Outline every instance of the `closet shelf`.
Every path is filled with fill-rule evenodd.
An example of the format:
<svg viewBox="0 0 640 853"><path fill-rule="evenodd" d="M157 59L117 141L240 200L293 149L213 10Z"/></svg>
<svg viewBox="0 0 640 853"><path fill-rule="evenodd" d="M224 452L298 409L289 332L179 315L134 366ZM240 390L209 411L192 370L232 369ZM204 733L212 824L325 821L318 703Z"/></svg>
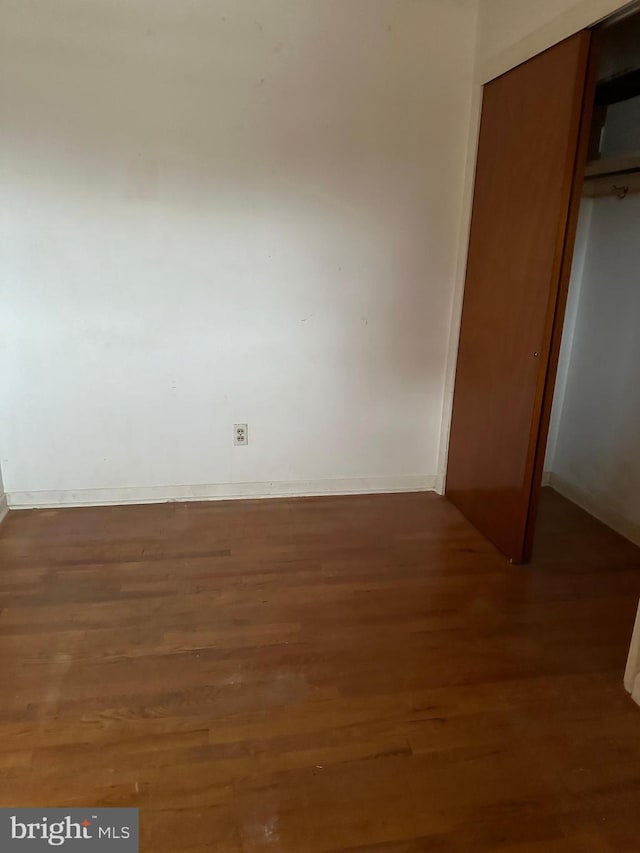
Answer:
<svg viewBox="0 0 640 853"><path fill-rule="evenodd" d="M582 194L589 197L598 197L610 195L622 198L629 194L640 192L640 154L634 156L599 160L588 163L585 170L585 180Z"/></svg>
<svg viewBox="0 0 640 853"><path fill-rule="evenodd" d="M640 171L640 155L619 158L615 158L591 161L587 165L585 171L585 179L594 178L604 176L612 176Z"/></svg>

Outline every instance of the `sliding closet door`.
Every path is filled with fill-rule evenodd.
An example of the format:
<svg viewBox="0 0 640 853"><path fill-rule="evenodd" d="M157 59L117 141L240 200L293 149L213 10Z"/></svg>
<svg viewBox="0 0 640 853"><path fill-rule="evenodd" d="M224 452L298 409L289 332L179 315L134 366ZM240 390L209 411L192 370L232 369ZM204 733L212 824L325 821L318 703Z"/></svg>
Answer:
<svg viewBox="0 0 640 853"><path fill-rule="evenodd" d="M453 406L446 493L475 526L516 563L528 559L531 536L527 536L528 523L537 503L540 454L544 452L548 422L544 409L555 374L552 340L559 335L566 290L566 276L570 263L577 211L574 175L582 175L585 155L581 129L591 98L586 79L591 35L585 30L485 85L484 91L466 279Z"/></svg>

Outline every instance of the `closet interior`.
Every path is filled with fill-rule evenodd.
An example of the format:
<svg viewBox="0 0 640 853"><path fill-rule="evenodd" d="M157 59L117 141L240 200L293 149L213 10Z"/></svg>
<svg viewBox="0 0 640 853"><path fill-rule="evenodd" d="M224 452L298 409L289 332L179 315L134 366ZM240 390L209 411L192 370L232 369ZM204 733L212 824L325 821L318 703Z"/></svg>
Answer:
<svg viewBox="0 0 640 853"><path fill-rule="evenodd" d="M629 539L640 545L640 13L604 27L599 33L598 74L589 150L569 289L545 461L543 484L550 486Z"/></svg>

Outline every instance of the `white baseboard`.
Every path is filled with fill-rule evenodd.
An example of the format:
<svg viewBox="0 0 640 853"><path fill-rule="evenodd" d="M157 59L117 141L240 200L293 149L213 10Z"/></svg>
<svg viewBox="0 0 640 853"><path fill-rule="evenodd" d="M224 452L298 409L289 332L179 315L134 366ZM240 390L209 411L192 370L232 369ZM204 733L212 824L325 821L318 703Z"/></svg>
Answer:
<svg viewBox="0 0 640 853"><path fill-rule="evenodd" d="M12 509L51 508L70 506L94 506L213 500L290 497L432 491L436 485L437 475L420 475L422 476L356 478L300 481L278 481L251 483L235 483L181 486L134 487L78 490L28 491L12 492L8 494L8 504Z"/></svg>
<svg viewBox="0 0 640 853"><path fill-rule="evenodd" d="M7 496L3 494L0 498L0 524L3 522L9 511L9 506Z"/></svg>
<svg viewBox="0 0 640 853"><path fill-rule="evenodd" d="M598 497L584 491L554 473L550 472L548 485L560 494L580 507L615 531L635 544L640 546L640 525L616 512L602 502Z"/></svg>
<svg viewBox="0 0 640 853"><path fill-rule="evenodd" d="M542 477L542 483L541 483L543 487L550 486L551 484L552 472L550 471L544 471Z"/></svg>

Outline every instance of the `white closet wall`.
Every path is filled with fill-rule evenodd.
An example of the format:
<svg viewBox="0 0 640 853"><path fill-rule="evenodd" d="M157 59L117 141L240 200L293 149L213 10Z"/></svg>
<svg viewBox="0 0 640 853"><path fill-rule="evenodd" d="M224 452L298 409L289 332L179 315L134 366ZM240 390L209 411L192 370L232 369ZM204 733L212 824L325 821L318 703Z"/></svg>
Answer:
<svg viewBox="0 0 640 853"><path fill-rule="evenodd" d="M640 543L640 239L640 195L632 195L622 200L612 197L599 198L583 204L553 411L547 460L547 480L559 491L629 538Z"/></svg>
<svg viewBox="0 0 640 853"><path fill-rule="evenodd" d="M0 523L2 522L7 514L8 510L8 505L3 483L2 476L2 472L0 468Z"/></svg>
<svg viewBox="0 0 640 853"><path fill-rule="evenodd" d="M579 302L587 251L593 201L591 198L582 198L575 243L570 282L557 370L555 390L548 436L547 449L544 468L545 485L549 484L556 450L568 377Z"/></svg>

